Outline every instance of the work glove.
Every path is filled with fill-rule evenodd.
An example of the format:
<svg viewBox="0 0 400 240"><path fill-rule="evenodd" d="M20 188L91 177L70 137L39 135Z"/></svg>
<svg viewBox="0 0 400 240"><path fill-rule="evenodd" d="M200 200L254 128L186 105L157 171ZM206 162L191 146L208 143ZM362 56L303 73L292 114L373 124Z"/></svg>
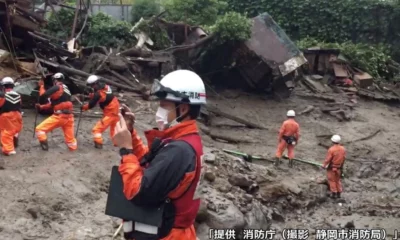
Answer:
<svg viewBox="0 0 400 240"><path fill-rule="evenodd" d="M322 170L326 170L326 168L322 166L319 168Z"/></svg>
<svg viewBox="0 0 400 240"><path fill-rule="evenodd" d="M41 109L41 105L37 103L36 105L35 103L35 107L37 111L40 111Z"/></svg>
<svg viewBox="0 0 400 240"><path fill-rule="evenodd" d="M45 85L44 84L44 81L42 79L38 81L38 85L41 86Z"/></svg>

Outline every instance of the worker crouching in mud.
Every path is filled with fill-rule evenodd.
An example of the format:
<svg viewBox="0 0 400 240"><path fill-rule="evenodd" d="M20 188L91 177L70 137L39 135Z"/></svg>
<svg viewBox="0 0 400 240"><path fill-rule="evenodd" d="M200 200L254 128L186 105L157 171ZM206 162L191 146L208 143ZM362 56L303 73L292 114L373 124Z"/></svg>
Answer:
<svg viewBox="0 0 400 240"><path fill-rule="evenodd" d="M158 109L155 117L159 128L145 132L149 148L144 145L133 127L127 126L124 118L120 114L120 121L117 125L114 140L119 147L122 158L119 169L123 182L123 190L125 197L138 206L150 206L157 209L162 202L164 211L157 214L162 214L162 224L160 228L142 223L138 219L136 222L124 221L124 233L125 239L144 240L196 240L196 233L193 225L200 206L200 188L201 158L203 154L202 142L198 130L196 119L200 112L200 106L206 103L206 97L204 83L196 73L186 70L177 70L166 75L160 82L155 80L152 89L151 94L160 100ZM130 109L125 107L126 111L125 115L127 120L132 122ZM143 216L143 223L149 217Z"/></svg>
<svg viewBox="0 0 400 240"><path fill-rule="evenodd" d="M283 122L283 123L279 131L279 135L278 140L279 141L278 148L276 154L276 156L275 165L279 165L283 153L286 148L287 148L288 152L289 166L293 168L294 150L296 144L297 146L300 136L300 132L299 134L300 129L299 125L295 120L295 111L290 109L287 113L287 120Z"/></svg>
<svg viewBox="0 0 400 240"><path fill-rule="evenodd" d="M331 139L333 146L329 148L327 155L323 164L322 168L327 170L327 176L329 187L331 193L330 197L335 198L341 198L342 188L341 176L344 163L346 155L346 151L344 147L340 145L341 137L338 135L333 135Z"/></svg>
<svg viewBox="0 0 400 240"><path fill-rule="evenodd" d="M21 130L23 125L22 121L21 108L21 96L17 92L13 91L14 85L14 81L11 77L6 77L1 80L0 97L0 129L2 149L2 153L7 156L14 155L16 154L15 147L19 146L18 145L18 135Z"/></svg>
<svg viewBox="0 0 400 240"><path fill-rule="evenodd" d="M107 85L101 82L98 76L92 75L87 79L87 85L95 92L89 95L90 101L86 104L81 107L82 111L86 111L94 107L98 104L103 111L103 118L99 121L96 124L92 130L94 143L95 148L102 149L103 143L102 133L110 126L110 135L113 139L115 127L119 119L118 115L120 111L120 105L118 100L113 94L111 88Z"/></svg>
<svg viewBox="0 0 400 240"><path fill-rule="evenodd" d="M50 132L56 128L62 128L64 134L64 138L69 150L73 151L77 149L77 142L74 136L74 126L73 105L71 101L71 94L67 86L63 84L64 76L62 73L56 73L53 77L54 86L47 90L41 97L45 98L49 98L50 103L44 105L36 104L36 107L38 111L45 109L53 108L54 112L51 116L38 125L35 130L37 137L43 150L48 151L48 143L46 133Z"/></svg>

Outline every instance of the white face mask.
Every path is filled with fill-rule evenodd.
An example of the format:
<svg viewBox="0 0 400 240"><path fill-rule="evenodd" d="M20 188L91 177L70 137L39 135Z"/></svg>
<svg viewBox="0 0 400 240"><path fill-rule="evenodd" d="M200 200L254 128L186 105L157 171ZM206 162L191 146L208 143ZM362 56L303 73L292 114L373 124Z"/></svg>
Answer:
<svg viewBox="0 0 400 240"><path fill-rule="evenodd" d="M171 110L166 109L161 107L158 107L156 114L156 122L159 130L162 131L168 128L176 125L180 123L177 120L179 117L175 119L170 122L168 122L168 115ZM176 110L176 109L177 108L173 109Z"/></svg>
<svg viewBox="0 0 400 240"><path fill-rule="evenodd" d="M156 114L156 122L159 130L163 131L168 123L168 118L169 110L161 107L158 107Z"/></svg>

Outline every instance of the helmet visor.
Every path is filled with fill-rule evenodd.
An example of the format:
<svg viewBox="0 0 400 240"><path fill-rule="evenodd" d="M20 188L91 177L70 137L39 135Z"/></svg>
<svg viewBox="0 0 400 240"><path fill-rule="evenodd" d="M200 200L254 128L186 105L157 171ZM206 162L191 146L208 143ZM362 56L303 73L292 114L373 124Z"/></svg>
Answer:
<svg viewBox="0 0 400 240"><path fill-rule="evenodd" d="M177 91L175 91L170 88L166 87L161 84L159 80L155 79L151 87L150 91L150 95L154 97L155 99L153 100L162 100L166 99L167 95L170 94L177 98L180 98L182 102L190 102L189 97L187 95Z"/></svg>

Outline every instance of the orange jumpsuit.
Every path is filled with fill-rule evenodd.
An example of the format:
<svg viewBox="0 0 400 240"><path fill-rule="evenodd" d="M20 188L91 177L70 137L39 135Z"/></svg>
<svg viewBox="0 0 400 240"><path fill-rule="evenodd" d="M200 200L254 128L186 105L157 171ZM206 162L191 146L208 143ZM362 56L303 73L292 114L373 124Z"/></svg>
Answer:
<svg viewBox="0 0 400 240"><path fill-rule="evenodd" d="M40 105L40 109L43 110L53 107L55 113L49 117L36 127L35 131L38 139L41 143L47 140L46 133L60 127L62 128L64 135L65 142L70 150L72 151L77 149L77 142L74 136L74 126L73 105L70 100L71 94L67 86L60 82L59 81L56 85L47 90L43 95L45 97L50 99L50 103L44 105Z"/></svg>
<svg viewBox="0 0 400 240"><path fill-rule="evenodd" d="M2 147L2 151L5 155L9 155L11 153L15 154L14 137L18 137L19 132L22 130L23 123L22 122L22 116L20 111L21 107L21 98L19 94L15 92L11 88L7 88L4 93L0 91L0 130Z"/></svg>
<svg viewBox="0 0 400 240"><path fill-rule="evenodd" d="M284 121L281 127L279 132L279 136L278 140L279 142L277 150L276 155L277 158L281 158L283 153L286 148L288 149L288 158L293 160L294 156L294 149L295 145L287 144L283 137L286 136L286 137L290 137L292 136L296 138L296 142L298 142L300 137L300 132L299 134L300 129L299 125L293 118L287 119L289 120Z"/></svg>
<svg viewBox="0 0 400 240"><path fill-rule="evenodd" d="M100 107L103 111L103 118L99 121L96 124L92 130L93 138L95 143L102 145L103 143L102 133L110 126L110 135L112 140L115 133L115 127L119 120L119 115L120 109L119 111L120 105L118 100L113 94L111 89L107 84L103 89L96 91L96 93L90 95L91 100L86 104L82 108L83 111L93 108L98 103Z"/></svg>
<svg viewBox="0 0 400 240"><path fill-rule="evenodd" d="M346 151L344 147L342 145L336 144L329 148L329 149L323 165L324 168L327 168L327 176L330 189L331 193L341 193L342 191L341 174L341 167L343 166L345 159L346 155Z"/></svg>
<svg viewBox="0 0 400 240"><path fill-rule="evenodd" d="M131 199L137 196L142 190L144 187L148 191L152 191L150 190L143 186L147 181L153 181L150 183L155 184L159 179L150 177L152 175L156 175L160 178L166 179L172 175L167 172L163 171L150 170L151 173L146 172L145 169L138 164L139 160L149 151L148 147L144 145L136 130L133 130L132 139L133 154L124 156L121 164L119 167L119 171L122 176L124 185L123 187L123 191L127 199ZM151 145L153 141L156 137L163 139L167 138L178 139L183 136L190 134L198 133L196 121L192 120L189 120L167 129L163 131L159 131L149 130L146 134L148 144ZM194 224L187 228L173 228L166 237L165 237L160 240L196 240L196 234ZM189 170L179 182L178 186L166 195L171 199L174 199L182 195L191 184L195 177L195 170ZM177 163L177 166L173 166L173 162L169 163L166 163L170 172L177 168L188 168L183 164ZM188 158L184 163L188 165ZM169 161L167 159L164 163ZM162 165L161 163L157 165Z"/></svg>

